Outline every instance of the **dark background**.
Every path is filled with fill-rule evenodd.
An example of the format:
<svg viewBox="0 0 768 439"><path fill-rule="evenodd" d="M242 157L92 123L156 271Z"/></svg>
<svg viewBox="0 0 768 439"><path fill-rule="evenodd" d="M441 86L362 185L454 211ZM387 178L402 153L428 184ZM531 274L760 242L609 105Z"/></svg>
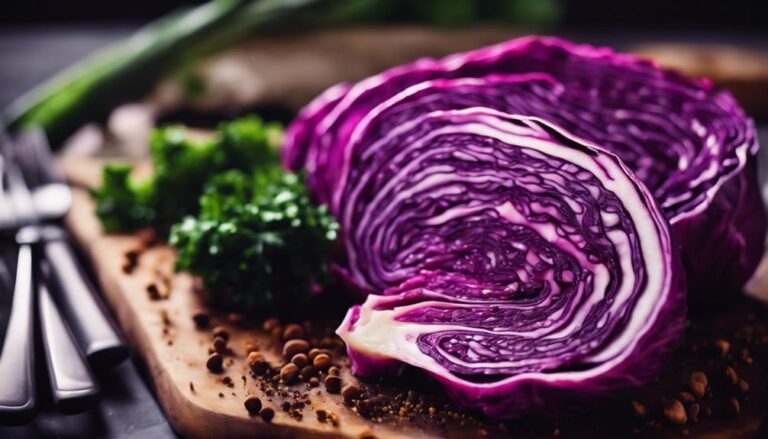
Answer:
<svg viewBox="0 0 768 439"><path fill-rule="evenodd" d="M554 0L561 4L560 26L567 28L644 28L653 27L671 29L688 28L698 30L730 30L768 32L768 1L718 0ZM88 22L99 21L142 21L160 16L180 6L205 3L199 0L188 1L178 0L132 0L126 1L104 0L6 0L0 9L0 23ZM445 4L450 2L446 0L415 0L413 2ZM385 20L399 20L396 15ZM540 0L524 0L530 2L535 2Z"/></svg>

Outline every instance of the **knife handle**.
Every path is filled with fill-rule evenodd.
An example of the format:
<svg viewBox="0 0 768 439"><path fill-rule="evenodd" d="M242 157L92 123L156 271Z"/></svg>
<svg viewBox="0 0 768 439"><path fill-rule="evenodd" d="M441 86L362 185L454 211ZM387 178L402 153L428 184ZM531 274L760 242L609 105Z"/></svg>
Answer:
<svg viewBox="0 0 768 439"><path fill-rule="evenodd" d="M95 406L100 401L100 393L99 388L84 356L78 347L54 302L46 285L41 281L37 287L38 295L38 305L42 343L44 348L52 396L56 409L65 414L73 414L83 412Z"/></svg>
<svg viewBox="0 0 768 439"><path fill-rule="evenodd" d="M90 365L96 370L103 370L115 366L127 358L129 353L127 348L108 318L105 308L98 300L95 289L84 273L67 241L64 231L59 226L43 226L42 257L48 261L46 275L51 281L50 285L55 286L59 294L61 309Z"/></svg>
<svg viewBox="0 0 768 439"><path fill-rule="evenodd" d="M19 425L29 422L35 414L34 325L33 265L32 245L20 245L18 255L17 272L16 276L10 317L0 357L0 389L0 423L7 425Z"/></svg>

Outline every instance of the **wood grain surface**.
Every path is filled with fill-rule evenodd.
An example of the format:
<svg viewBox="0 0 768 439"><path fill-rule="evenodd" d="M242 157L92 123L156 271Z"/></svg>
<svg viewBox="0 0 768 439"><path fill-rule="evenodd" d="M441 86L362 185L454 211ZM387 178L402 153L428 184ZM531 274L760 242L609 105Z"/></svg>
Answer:
<svg viewBox="0 0 768 439"><path fill-rule="evenodd" d="M182 435L189 438L231 437L236 438L255 437L296 438L317 437L358 437L372 432L378 437L401 437L430 436L430 432L409 430L408 425L396 426L369 423L344 405L340 395L332 395L317 389L312 390L312 407L308 407L302 420L297 421L281 410L279 397L266 397L250 376L242 347L248 341L255 341L267 359L278 362L280 346L261 330L235 327L222 318L214 317L214 324L226 327L231 334L229 344L234 349L230 365L225 361L224 373L218 375L208 372L205 365L211 340L211 332L196 329L191 316L203 306L193 289L192 278L186 274L173 274L174 253L167 246L154 246L142 253L137 269L130 275L123 273L121 267L125 252L141 246L138 236L105 235L93 211L93 203L87 191L75 188L73 208L66 220L67 226L92 263L105 296L128 340L145 364L157 397L171 425ZM249 416L243 405L244 400L251 395L257 396L268 406L274 407L276 414L271 423ZM172 287L166 300L151 300L146 291L147 284L158 282L158 278L170 277ZM319 408L339 416L339 427L318 420L314 413ZM231 388L222 383L223 377L230 377L235 385ZM304 392L308 386L304 382L290 387ZM346 367L342 371L344 381L353 381ZM164 314L168 317L169 324L164 323Z"/></svg>

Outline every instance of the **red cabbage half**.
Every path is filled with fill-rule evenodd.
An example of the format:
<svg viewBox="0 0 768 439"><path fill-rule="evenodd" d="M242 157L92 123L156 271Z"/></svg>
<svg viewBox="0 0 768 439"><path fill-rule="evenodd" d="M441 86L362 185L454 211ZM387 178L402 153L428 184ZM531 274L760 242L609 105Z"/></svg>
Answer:
<svg viewBox="0 0 768 439"><path fill-rule="evenodd" d="M431 110L484 106L508 113L542 117L587 140L615 152L652 192L673 229L673 235L681 247L692 295L740 289L755 268L762 254L766 221L756 179L757 144L753 127L729 92L717 90L708 80L692 80L631 55L615 53L610 49L579 45L553 38L527 37L438 60L424 59L395 68L352 85L341 84L330 89L308 106L288 129L283 161L292 169L306 168L310 185L320 202L332 202L332 212L339 214L345 179L360 157L351 145L359 125L386 106L390 114L379 119L382 131ZM392 110L390 100L404 101Z"/></svg>
<svg viewBox="0 0 768 439"><path fill-rule="evenodd" d="M477 107L460 110L434 111L403 122L385 132L377 131L375 117L360 133L355 144L361 160L348 174L339 207L350 277L366 289L385 290L383 295L370 295L363 305L352 308L337 333L347 342L354 373L371 378L398 372L404 363L424 370L443 384L448 394L463 407L478 410L491 417L504 418L531 412L557 413L651 379L681 336L685 312L685 293L679 259L663 214L650 194L615 155L585 142L542 119L508 115L491 109Z"/></svg>
<svg viewBox="0 0 768 439"><path fill-rule="evenodd" d="M681 335L685 313L685 272L694 294L740 287L754 269L762 252L766 221L755 177L757 146L753 127L729 93L716 90L709 81L689 79L632 56L555 39L529 37L439 60L423 59L351 85L343 84L328 90L305 109L288 129L283 158L287 167L307 170L308 184L319 202L328 202L341 225L342 256L337 262L339 270L360 293L371 293L362 305L352 308L338 331L347 343L355 374L374 377L414 365L436 378L459 404L502 419L532 412L557 413L651 380Z"/></svg>

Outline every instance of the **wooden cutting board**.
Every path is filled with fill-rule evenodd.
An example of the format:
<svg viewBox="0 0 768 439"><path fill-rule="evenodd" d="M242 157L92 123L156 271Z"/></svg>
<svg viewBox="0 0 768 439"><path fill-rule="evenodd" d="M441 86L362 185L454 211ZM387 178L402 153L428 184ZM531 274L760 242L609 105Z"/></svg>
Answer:
<svg viewBox="0 0 768 439"><path fill-rule="evenodd" d="M104 235L93 213L93 204L87 192L75 189L73 209L67 219L67 226L92 262L104 294L128 340L145 364L157 397L171 425L184 437L252 437L258 435L269 437L317 437L356 436L370 428L358 417L346 416L338 428L319 422L315 417L307 416L299 423L282 411L277 403L273 404L276 414L271 424L249 415L242 404L247 395L257 395L268 405L266 398L250 379L243 352L237 352L236 346L244 346L246 340L255 339L269 354L273 343L268 335L255 331L236 330L227 322L214 322L230 329L230 346L234 348L233 361L220 376L209 373L206 368L207 348L211 343L210 331L197 330L191 317L202 305L193 290L192 279L186 275L172 274L173 251L165 246L152 247L141 254L137 269L129 275L122 272L125 252L142 246L137 236ZM145 288L165 276L170 276L172 286L167 299L152 300ZM317 406L336 412L340 409L338 398L324 393L315 399ZM229 387L221 381L225 377L232 379L233 387Z"/></svg>

